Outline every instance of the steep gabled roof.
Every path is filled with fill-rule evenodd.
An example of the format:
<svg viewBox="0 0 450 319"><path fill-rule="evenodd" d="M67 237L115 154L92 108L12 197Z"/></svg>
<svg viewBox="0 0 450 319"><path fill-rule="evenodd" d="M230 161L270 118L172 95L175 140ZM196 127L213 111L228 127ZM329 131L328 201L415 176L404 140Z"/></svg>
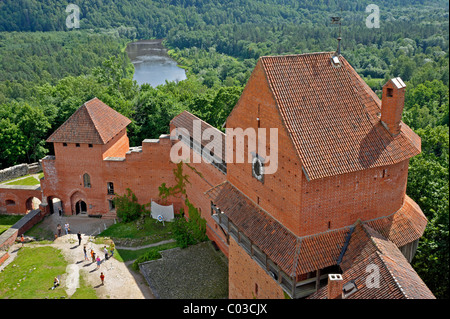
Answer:
<svg viewBox="0 0 450 319"><path fill-rule="evenodd" d="M420 153L420 138L402 122L401 134L393 138L380 123L381 101L343 57L339 56L340 65L336 66L331 62L332 52L279 56L269 56L260 58L268 82L285 125L301 160L308 179L312 180L375 167L393 164L412 157Z"/></svg>
<svg viewBox="0 0 450 319"><path fill-rule="evenodd" d="M47 142L84 143L93 144L105 144L126 127L131 121L101 101L97 97L91 100L86 102L61 125L47 140Z"/></svg>
<svg viewBox="0 0 450 319"><path fill-rule="evenodd" d="M345 298L352 299L435 299L433 294L421 279L395 244L387 239L368 225L357 221L341 264L342 274L344 285L350 281L354 282L356 288L355 292ZM326 286L309 297L312 299L321 299L326 298Z"/></svg>

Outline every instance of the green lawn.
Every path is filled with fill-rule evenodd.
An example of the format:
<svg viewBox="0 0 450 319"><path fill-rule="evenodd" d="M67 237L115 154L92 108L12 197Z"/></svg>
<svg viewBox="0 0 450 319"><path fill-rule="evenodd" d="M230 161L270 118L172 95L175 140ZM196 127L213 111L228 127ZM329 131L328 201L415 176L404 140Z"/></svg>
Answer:
<svg viewBox="0 0 450 319"><path fill-rule="evenodd" d="M116 250L120 257L120 260L126 262L124 261L129 261L137 259L141 256L149 253L158 252L163 250L170 249L174 248L178 246L176 242L172 242L174 243L169 243L153 247L135 250L119 249ZM116 256L116 252L114 256L115 258ZM146 261L151 260L150 258Z"/></svg>
<svg viewBox="0 0 450 319"><path fill-rule="evenodd" d="M1 234L8 229L23 217L22 215L0 215L0 234Z"/></svg>
<svg viewBox="0 0 450 319"><path fill-rule="evenodd" d="M61 286L56 288L55 290L51 290L54 277L64 275L68 263L67 263L62 254L58 249L47 246L41 247L25 247L20 249L15 260L6 267L0 276L0 299L59 299L68 297L65 291ZM74 299L93 299L97 298L95 291L92 287L88 287L80 277L80 286L72 297Z"/></svg>
<svg viewBox="0 0 450 319"><path fill-rule="evenodd" d="M144 223L141 224L137 221L126 223L118 223L111 226L100 234L97 237L109 237L115 240L118 239L132 239L136 244L140 246L154 243L172 238L172 222L165 222L164 225L151 217L146 217Z"/></svg>
<svg viewBox="0 0 450 319"><path fill-rule="evenodd" d="M31 186L38 185L41 183L36 178L32 176L29 176L24 178L15 180L11 182L6 183L6 185L18 185Z"/></svg>

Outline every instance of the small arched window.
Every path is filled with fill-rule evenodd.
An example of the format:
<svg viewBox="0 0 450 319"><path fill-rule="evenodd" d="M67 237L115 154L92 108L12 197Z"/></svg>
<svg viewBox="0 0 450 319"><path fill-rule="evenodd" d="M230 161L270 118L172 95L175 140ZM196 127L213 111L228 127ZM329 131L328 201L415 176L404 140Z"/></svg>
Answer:
<svg viewBox="0 0 450 319"><path fill-rule="evenodd" d="M90 177L89 174L85 173L83 176L84 187L89 188L91 187Z"/></svg>

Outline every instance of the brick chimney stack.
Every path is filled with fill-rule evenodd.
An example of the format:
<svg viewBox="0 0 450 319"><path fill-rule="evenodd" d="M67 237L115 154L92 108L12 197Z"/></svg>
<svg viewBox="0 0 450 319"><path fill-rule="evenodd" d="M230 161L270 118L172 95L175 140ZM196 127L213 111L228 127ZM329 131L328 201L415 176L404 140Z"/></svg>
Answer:
<svg viewBox="0 0 450 319"><path fill-rule="evenodd" d="M343 286L343 280L342 275L338 274L330 274L328 275L327 294L327 298L330 299L340 299L342 298Z"/></svg>
<svg viewBox="0 0 450 319"><path fill-rule="evenodd" d="M397 136L400 132L401 127L400 123L404 106L405 88L406 86L399 76L390 80L383 86L382 93L381 120L382 125L387 129L392 136Z"/></svg>

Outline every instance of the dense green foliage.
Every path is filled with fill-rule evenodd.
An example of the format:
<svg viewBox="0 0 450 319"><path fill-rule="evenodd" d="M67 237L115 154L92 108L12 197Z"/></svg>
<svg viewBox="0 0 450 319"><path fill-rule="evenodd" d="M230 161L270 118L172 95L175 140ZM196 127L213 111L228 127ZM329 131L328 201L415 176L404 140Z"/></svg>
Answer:
<svg viewBox="0 0 450 319"><path fill-rule="evenodd" d="M145 214L145 205L139 204L136 196L131 189L127 188L127 193L123 195L115 195L114 199L114 203L116 210L116 214L120 221L124 223L128 223L136 220Z"/></svg>
<svg viewBox="0 0 450 319"><path fill-rule="evenodd" d="M188 218L186 219L184 215L178 216L174 219L173 224L173 233L179 247L184 248L188 247L189 245L193 245L206 240L207 239L206 232L206 220L202 218L200 213L197 208L190 203L186 198L185 203L188 208Z"/></svg>
<svg viewBox="0 0 450 319"><path fill-rule="evenodd" d="M23 162L34 161L52 152L51 146L43 141L84 102L95 96L132 120L128 130L131 146L140 145L144 138L158 138L160 134L167 133L169 121L183 110L188 110L220 129L239 97L259 56L336 50L338 26L330 24L330 16L342 16L342 52L346 59L378 94L382 84L391 77L400 76L407 84L405 109L403 119L422 139L422 153L410 161L407 193L420 205L429 222L412 265L438 298L449 298L448 196L449 146L449 73L448 0L388 0L377 1L380 11L380 29L366 28L366 6L372 2L368 0L344 1L325 0L317 1L260 0L123 0L77 0L71 1L3 0L0 4L0 38L0 168ZM187 69L188 79L177 83L170 83L154 88L147 85L139 86L131 80L132 66L123 50L126 41L149 38L163 38L171 56ZM67 30L65 8L69 2L80 5L80 30Z"/></svg>

